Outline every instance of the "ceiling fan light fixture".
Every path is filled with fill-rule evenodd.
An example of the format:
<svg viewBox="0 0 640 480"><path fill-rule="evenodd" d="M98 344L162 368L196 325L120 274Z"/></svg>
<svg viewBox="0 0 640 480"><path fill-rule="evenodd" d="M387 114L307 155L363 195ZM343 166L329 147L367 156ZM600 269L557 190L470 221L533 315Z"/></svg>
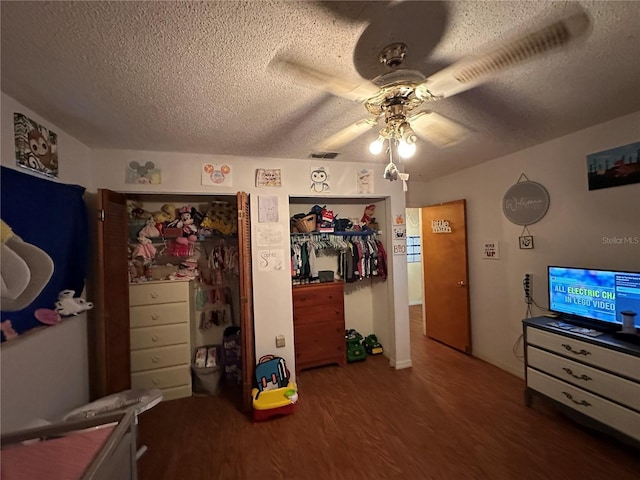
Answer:
<svg viewBox="0 0 640 480"><path fill-rule="evenodd" d="M369 150L371 154L377 155L381 153L382 151L385 139L381 134L380 136L369 145Z"/></svg>
<svg viewBox="0 0 640 480"><path fill-rule="evenodd" d="M408 158L412 157L415 153L416 147L415 143L408 143L404 140L400 140L397 147L398 153L402 158Z"/></svg>
<svg viewBox="0 0 640 480"><path fill-rule="evenodd" d="M401 141L407 144L411 145L416 143L417 137L415 133L408 122L404 122L401 126Z"/></svg>

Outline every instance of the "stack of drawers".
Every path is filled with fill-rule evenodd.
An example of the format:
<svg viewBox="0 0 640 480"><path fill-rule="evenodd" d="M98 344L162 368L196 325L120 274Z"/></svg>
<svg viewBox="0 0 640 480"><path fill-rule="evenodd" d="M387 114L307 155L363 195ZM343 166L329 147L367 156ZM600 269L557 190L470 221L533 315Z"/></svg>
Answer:
<svg viewBox="0 0 640 480"><path fill-rule="evenodd" d="M293 286L293 307L295 346L296 369L301 370L312 367L335 363L343 366L346 361L345 321L344 316L344 287L342 282L324 283Z"/></svg>
<svg viewBox="0 0 640 480"><path fill-rule="evenodd" d="M188 281L169 281L167 282L151 282L130 285L130 337L131 359L131 378L132 388L158 388L162 390L164 400L168 400L190 396L192 391L191 383L190 312L190 290Z"/></svg>
<svg viewBox="0 0 640 480"><path fill-rule="evenodd" d="M537 392L582 414L636 442L640 442L640 356L638 348L630 345L617 344L606 335L584 341L568 333L552 331L537 327L545 322L534 319L525 322L527 400L529 404L531 392Z"/></svg>

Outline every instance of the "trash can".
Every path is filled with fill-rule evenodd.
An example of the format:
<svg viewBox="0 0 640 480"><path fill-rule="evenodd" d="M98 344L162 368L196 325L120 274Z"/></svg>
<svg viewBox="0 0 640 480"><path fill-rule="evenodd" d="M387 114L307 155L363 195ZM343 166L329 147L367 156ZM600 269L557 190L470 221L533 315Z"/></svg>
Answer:
<svg viewBox="0 0 640 480"><path fill-rule="evenodd" d="M192 387L194 394L213 395L218 393L223 372L223 368L221 360L222 345L208 345L196 348L192 368L193 378Z"/></svg>

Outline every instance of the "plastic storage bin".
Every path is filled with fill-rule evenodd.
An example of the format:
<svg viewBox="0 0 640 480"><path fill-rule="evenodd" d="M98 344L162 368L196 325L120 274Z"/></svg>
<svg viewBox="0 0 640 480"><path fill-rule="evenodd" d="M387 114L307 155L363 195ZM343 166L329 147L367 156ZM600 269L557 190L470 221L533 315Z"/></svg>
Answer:
<svg viewBox="0 0 640 480"><path fill-rule="evenodd" d="M208 345L196 348L194 356L194 361L191 367L193 375L192 389L195 394L214 395L218 393L224 369L221 360L222 345Z"/></svg>

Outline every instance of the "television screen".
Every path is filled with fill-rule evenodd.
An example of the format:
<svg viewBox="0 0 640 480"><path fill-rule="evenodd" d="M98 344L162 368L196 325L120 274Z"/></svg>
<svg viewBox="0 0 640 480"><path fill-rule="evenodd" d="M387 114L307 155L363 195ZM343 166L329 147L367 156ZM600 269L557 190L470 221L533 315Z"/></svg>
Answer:
<svg viewBox="0 0 640 480"><path fill-rule="evenodd" d="M612 325L622 325L623 318L621 312L636 312L634 327L640 327L640 273L554 266L548 266L549 310L564 315L570 319L584 319L607 323Z"/></svg>

